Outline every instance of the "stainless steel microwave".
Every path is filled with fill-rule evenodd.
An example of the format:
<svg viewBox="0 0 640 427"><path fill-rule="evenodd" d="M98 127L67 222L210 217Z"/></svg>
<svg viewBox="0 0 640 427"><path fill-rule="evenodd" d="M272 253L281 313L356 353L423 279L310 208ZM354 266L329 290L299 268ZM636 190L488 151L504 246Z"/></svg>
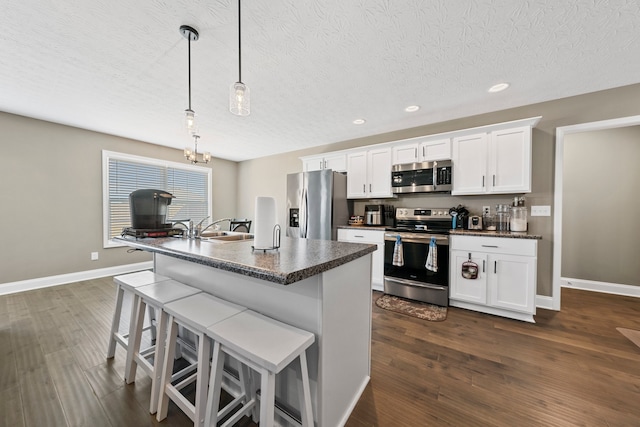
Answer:
<svg viewBox="0 0 640 427"><path fill-rule="evenodd" d="M433 192L451 192L452 188L452 169L453 163L449 160L426 162L393 165L392 168L391 180L393 193L410 193Z"/></svg>

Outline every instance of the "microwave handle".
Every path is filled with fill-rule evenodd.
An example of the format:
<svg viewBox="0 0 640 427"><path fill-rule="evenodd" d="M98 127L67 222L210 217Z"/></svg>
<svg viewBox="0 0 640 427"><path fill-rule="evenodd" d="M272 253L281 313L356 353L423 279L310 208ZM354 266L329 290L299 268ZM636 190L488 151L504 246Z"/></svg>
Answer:
<svg viewBox="0 0 640 427"><path fill-rule="evenodd" d="M433 167L432 171L433 175L433 189L436 190L437 190L438 181L438 177L437 172L438 174L438 167L437 169L438 162L436 161L433 162Z"/></svg>

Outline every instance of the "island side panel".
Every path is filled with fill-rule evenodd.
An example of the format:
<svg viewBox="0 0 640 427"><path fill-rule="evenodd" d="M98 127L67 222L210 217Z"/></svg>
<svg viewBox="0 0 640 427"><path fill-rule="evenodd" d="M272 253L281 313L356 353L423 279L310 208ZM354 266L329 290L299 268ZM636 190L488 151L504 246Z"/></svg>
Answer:
<svg viewBox="0 0 640 427"><path fill-rule="evenodd" d="M341 426L345 424L370 378L371 324L371 269L372 255L369 254L322 274L322 313L321 360L319 382L323 391L323 398L320 403L320 419L323 426Z"/></svg>
<svg viewBox="0 0 640 427"><path fill-rule="evenodd" d="M280 285L155 253L155 264L156 272L198 288L227 300L237 303L276 319L316 334L316 343L307 351L315 419L318 426L337 426L345 423L369 379L370 369L371 299L371 254L312 277L289 285ZM289 370L278 382L278 397L295 408L299 408L293 371Z"/></svg>

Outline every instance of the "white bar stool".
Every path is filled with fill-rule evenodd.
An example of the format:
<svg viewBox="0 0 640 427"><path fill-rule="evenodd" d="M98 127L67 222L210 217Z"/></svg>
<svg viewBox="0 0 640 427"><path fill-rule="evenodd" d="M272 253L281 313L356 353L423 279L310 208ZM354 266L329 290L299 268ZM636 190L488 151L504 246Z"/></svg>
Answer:
<svg viewBox="0 0 640 427"><path fill-rule="evenodd" d="M120 344L125 350L128 348L128 341L129 333L120 335L119 330L121 319L121 314L124 296L126 292L133 295L133 290L138 287L148 285L162 281L169 280L169 278L146 270L133 273L113 277L116 287L116 300L114 314L109 339L107 354L108 359L113 358L115 354L116 344ZM136 304L131 303L131 312L129 320L131 327L131 323L135 317Z"/></svg>
<svg viewBox="0 0 640 427"><path fill-rule="evenodd" d="M314 334L280 322L250 310L247 310L207 328L207 335L214 341L214 346L205 421L206 426L216 426L220 415L218 408L220 399L224 354L227 354L260 374L260 427L270 427L274 426L275 404L275 375L297 358L300 364L300 372L299 391L302 426L313 427L314 424L306 355L306 350L315 340ZM250 391L252 397L224 426L231 425L244 413L248 412L256 402L257 392L254 385Z"/></svg>
<svg viewBox="0 0 640 427"><path fill-rule="evenodd" d="M163 309L169 316L169 329L163 367L162 371L157 420L162 421L167 415L169 400L174 401L179 408L192 419L194 426L204 426L204 420L209 376L211 349L211 341L205 334L208 327L244 311L246 308L226 301L206 293L202 293L165 304ZM178 329L179 325L197 335L198 340L197 369L195 374L191 374L174 385L173 380L183 377L183 372L173 374L174 360L172 356L175 352ZM179 391L194 381L196 381L195 406ZM246 398L242 373L240 379L242 394L235 399L241 401Z"/></svg>
<svg viewBox="0 0 640 427"><path fill-rule="evenodd" d="M125 380L128 385L135 381L136 369L138 365L151 377L152 381L150 405L150 413L153 414L157 412L160 383L160 374L163 363L167 326L167 316L163 309L164 305L170 302L190 296L202 293L201 290L170 279L152 284L138 287L134 289L134 303L136 307L136 315L131 326L125 373ZM140 352L140 346L143 329L144 315L147 305L156 310L156 344ZM153 355L153 366L147 359Z"/></svg>

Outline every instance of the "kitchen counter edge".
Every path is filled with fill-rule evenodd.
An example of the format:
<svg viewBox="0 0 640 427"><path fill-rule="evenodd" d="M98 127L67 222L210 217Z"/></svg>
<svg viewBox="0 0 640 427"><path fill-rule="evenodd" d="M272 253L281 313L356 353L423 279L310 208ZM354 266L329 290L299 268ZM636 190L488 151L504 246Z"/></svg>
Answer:
<svg viewBox="0 0 640 427"><path fill-rule="evenodd" d="M277 252L269 251L265 253L259 251L251 252L255 257L255 261L252 265L245 260L234 259L233 253L209 255L200 253L190 252L187 248L165 247L162 242L190 241L173 237L163 238L148 238L136 240L118 237L113 239L135 248L169 256L239 274L283 285L288 285L335 268L375 251L376 245L357 243L346 243L333 241L313 240L307 240L313 245L334 244L341 245L342 249L336 248L331 250L331 255L324 258L320 257L313 253L309 254L308 258L314 261L302 267L290 270L280 269L278 265L286 264L288 260L282 258L287 257L294 258L297 250L290 251L285 247L281 247ZM251 251L252 241L225 243L221 247L229 245L244 245L244 250ZM273 254L277 254L278 264L270 263L269 259L273 259Z"/></svg>
<svg viewBox="0 0 640 427"><path fill-rule="evenodd" d="M472 236L487 237L511 238L514 239L528 239L541 240L542 236L540 235L530 234L527 232L495 231L481 230L462 230L452 229L450 231L450 235Z"/></svg>
<svg viewBox="0 0 640 427"><path fill-rule="evenodd" d="M368 230L372 230L385 231L386 227L384 226L379 226L359 225L344 225L336 227L339 229L351 229Z"/></svg>

